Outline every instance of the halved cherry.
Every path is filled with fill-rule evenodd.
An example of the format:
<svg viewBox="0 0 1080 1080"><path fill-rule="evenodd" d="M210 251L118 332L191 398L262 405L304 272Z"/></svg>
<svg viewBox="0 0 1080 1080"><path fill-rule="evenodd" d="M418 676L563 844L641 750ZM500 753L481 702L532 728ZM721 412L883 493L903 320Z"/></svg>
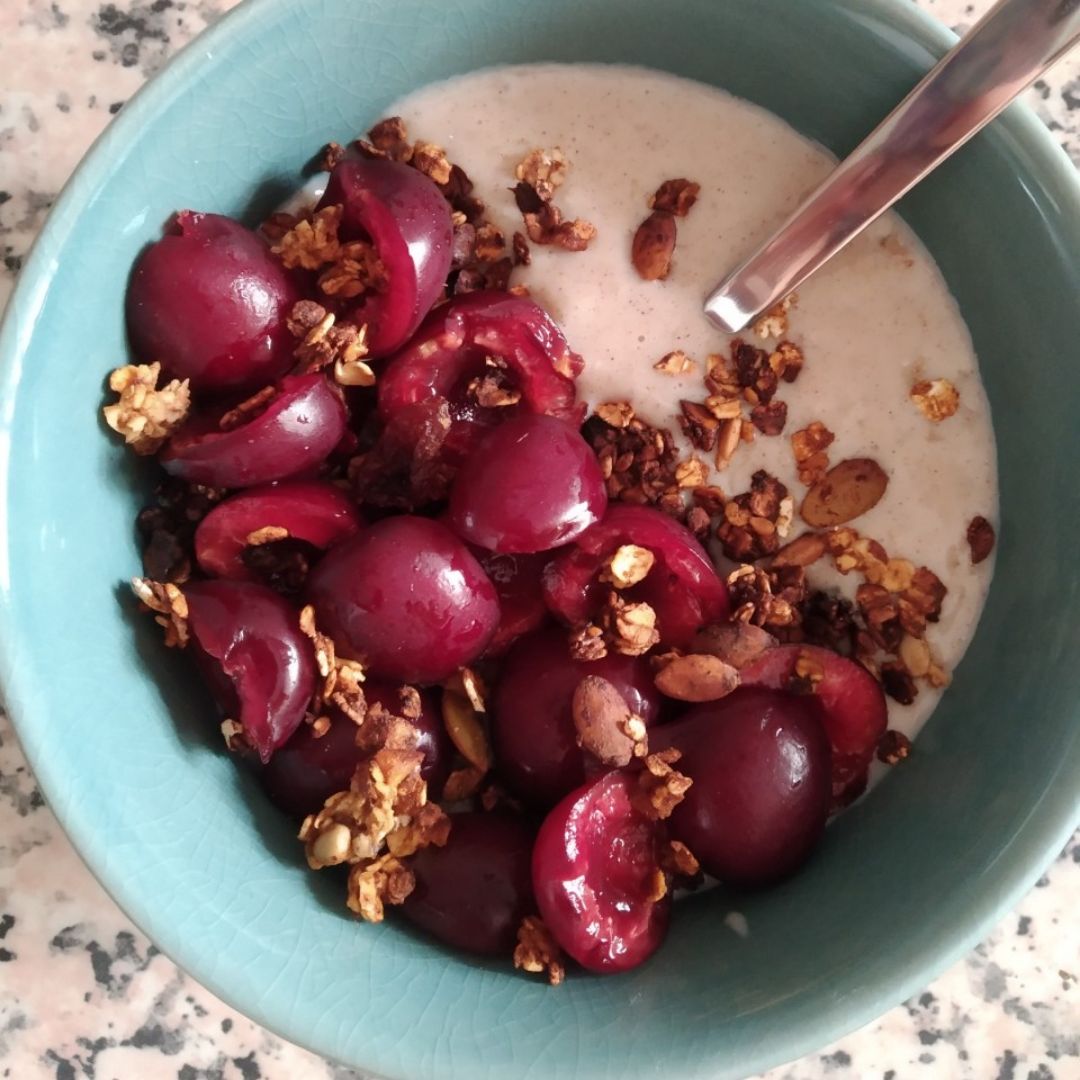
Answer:
<svg viewBox="0 0 1080 1080"><path fill-rule="evenodd" d="M400 347L411 336L440 294L450 268L453 228L449 204L431 179L407 165L387 160L370 160L348 157L333 169L319 207L342 204L343 213L339 234L343 240L367 240L373 245L386 272L386 290L366 294L349 314L351 321L368 327L367 343L370 355L379 358Z"/></svg>
<svg viewBox="0 0 1080 1080"><path fill-rule="evenodd" d="M281 597L265 586L247 582L219 580L190 582L184 585L192 652L225 717L240 723L245 737L265 763L286 742L301 723L314 690L316 670L311 642L301 634L296 613Z"/></svg>
<svg viewBox="0 0 1080 1080"><path fill-rule="evenodd" d="M353 720L334 710L330 711L331 726L322 736L316 736L312 726L304 723L273 756L260 773L261 782L273 802L288 813L300 817L317 811L330 795L348 788L356 766L368 756L356 744L357 727ZM425 754L420 771L428 786L428 797L432 800L440 799L453 752L441 718L438 691L424 689L420 693L421 713L414 723L421 735L417 747ZM400 714L400 697L397 685L369 680L363 687L368 705L380 704L392 713Z"/></svg>
<svg viewBox="0 0 1080 1080"><path fill-rule="evenodd" d="M651 668L646 658L611 653L600 660L585 662L571 659L566 631L560 627L550 626L519 639L507 655L493 702L492 733L498 771L514 793L535 804L549 806L586 780L590 757L579 747L572 711L573 693L583 678L593 674L615 685L630 710L652 726L661 716L662 699L654 684Z"/></svg>
<svg viewBox="0 0 1080 1080"><path fill-rule="evenodd" d="M399 910L408 920L448 945L478 954L510 956L514 948L517 930L525 916L535 910L532 892L531 865L534 832L522 818L495 812L452 814L449 838L444 847L425 847L408 861L415 878L415 888Z"/></svg>
<svg viewBox="0 0 1080 1080"><path fill-rule="evenodd" d="M501 656L514 641L540 626L548 616L542 588L542 573L551 556L545 552L533 554L498 554L473 547L471 549L494 586L497 594L500 612L499 624L485 651L485 658Z"/></svg>
<svg viewBox="0 0 1080 1080"><path fill-rule="evenodd" d="M702 626L726 618L729 609L727 589L703 548L690 531L663 512L646 506L610 505L603 520L588 529L549 563L544 576L545 599L551 611L570 624L582 624L597 615L607 588L598 578L608 559L624 544L647 548L656 560L643 581L621 592L627 601L648 603L656 613L661 645L685 647Z"/></svg>
<svg viewBox="0 0 1080 1080"><path fill-rule="evenodd" d="M832 748L832 786L834 807L846 806L864 790L876 747L888 724L887 703L881 687L875 678L858 663L822 647L805 645L783 645L768 650L741 672L742 684L789 691L794 687L803 693L809 685L823 707L824 727ZM800 678L795 669L801 656L815 672L809 679Z"/></svg>
<svg viewBox="0 0 1080 1080"><path fill-rule="evenodd" d="M465 544L440 523L421 517L402 515L381 520L336 547L319 562L308 579L308 592L322 631L330 635L342 654L364 662L376 677L428 684L442 680L481 654L495 632L500 612L494 588Z"/></svg>
<svg viewBox="0 0 1080 1080"><path fill-rule="evenodd" d="M534 892L542 919L563 950L587 969L604 974L625 971L643 963L662 943L669 921L672 894L666 890L656 899L665 831L662 825L646 817L631 801L635 778L622 771L608 773L567 796L548 814L539 831L533 853L532 871Z"/></svg>
<svg viewBox="0 0 1080 1080"><path fill-rule="evenodd" d="M352 499L341 489L329 483L310 481L288 481L270 486L248 489L221 502L200 522L195 534L195 554L200 567L207 575L241 580L255 580L255 576L241 558L249 543L249 537L267 528L283 529L289 538L299 540L324 550L357 531L362 523L359 513Z"/></svg>
<svg viewBox="0 0 1080 1080"><path fill-rule="evenodd" d="M546 551L568 543L601 518L608 504L604 480L596 456L576 428L564 421L550 416L521 414L496 427L483 438L461 468L451 492L448 524L467 541L494 552L529 553Z"/></svg>
<svg viewBox="0 0 1080 1080"><path fill-rule="evenodd" d="M166 472L189 481L224 488L245 488L291 477L315 468L336 448L346 430L346 412L339 392L322 375L286 376L279 385L278 392L268 406L250 420L228 431L219 430L214 419L208 416L192 420L173 437L159 457Z"/></svg>
<svg viewBox="0 0 1080 1080"><path fill-rule="evenodd" d="M289 276L260 237L229 217L185 210L178 213L162 238L149 246L137 260L126 294L126 322L135 353L144 364L160 361L170 377L188 378L196 391L212 393L249 391L281 377L292 365L295 342L286 325L286 315L300 295Z"/></svg>
<svg viewBox="0 0 1080 1080"><path fill-rule="evenodd" d="M823 726L821 705L812 698L759 688L741 688L722 700L693 707L682 718L657 730L650 742L653 750L674 746L683 754L676 768L694 781L667 824L672 835L686 844L706 872L732 885L760 886L789 875L807 859L822 837L830 801L830 748Z"/></svg>
<svg viewBox="0 0 1080 1080"><path fill-rule="evenodd" d="M431 312L407 346L390 360L378 383L380 412L385 421L404 408L426 399L441 398L449 403L451 423L442 456L456 465L465 459L488 429L520 413L547 414L580 425L585 407L576 401L575 377L582 368L581 358L571 351L560 329L543 309L528 299L497 292L478 292L455 298ZM511 404L483 406L470 386L486 377L494 379L516 400Z"/></svg>

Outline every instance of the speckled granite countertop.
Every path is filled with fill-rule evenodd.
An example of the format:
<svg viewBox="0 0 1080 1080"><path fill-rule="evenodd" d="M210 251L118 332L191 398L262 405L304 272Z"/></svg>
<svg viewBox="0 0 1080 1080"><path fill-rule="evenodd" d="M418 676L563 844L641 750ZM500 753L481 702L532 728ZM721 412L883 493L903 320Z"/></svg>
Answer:
<svg viewBox="0 0 1080 1080"><path fill-rule="evenodd" d="M167 1077L183 1080L361 1080L361 1075L291 1046L229 1009L177 969L126 920L75 855L36 787L6 719L0 715L0 1076L24 1080L155 1080ZM1022 903L983 944L920 994L861 1031L805 1059L769 1073L768 1080L908 1080L1079 1080L1080 1068L1080 840L1077 836ZM0 22L0 308L4 304L25 253L57 192L88 145L123 103L175 50L231 5L231 0L1 0ZM1028 94L1028 99L1080 166L1080 57L1066 62ZM918 0L942 20L961 30L989 6L989 0Z"/></svg>

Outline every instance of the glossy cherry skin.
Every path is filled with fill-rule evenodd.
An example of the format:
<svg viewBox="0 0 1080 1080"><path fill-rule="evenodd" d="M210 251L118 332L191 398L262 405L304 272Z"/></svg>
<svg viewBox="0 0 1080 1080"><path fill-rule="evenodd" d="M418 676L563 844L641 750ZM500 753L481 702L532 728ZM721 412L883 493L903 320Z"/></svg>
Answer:
<svg viewBox="0 0 1080 1080"><path fill-rule="evenodd" d="M416 880L415 888L399 910L409 921L450 946L478 954L511 957L516 941L516 933L523 919L536 910L532 894L531 861L534 831L523 819L498 812L453 814L446 846L424 848L408 861Z"/></svg>
<svg viewBox="0 0 1080 1080"><path fill-rule="evenodd" d="M878 742L888 727L888 711L884 692L875 678L858 663L822 647L803 645L782 645L769 650L741 672L743 685L788 690L796 679L795 668L800 655L804 655L820 668L823 677L814 687L814 695L823 707L824 727L832 748L832 786L834 807L838 808L848 804L865 789L869 770Z"/></svg>
<svg viewBox="0 0 1080 1080"><path fill-rule="evenodd" d="M560 419L542 415L521 414L496 427L483 438L461 468L451 492L449 518L451 528L469 542L497 553L536 553L567 544L602 517L607 506L606 486L595 454L576 429Z"/></svg>
<svg viewBox="0 0 1080 1080"><path fill-rule="evenodd" d="M630 801L635 779L619 770L604 775L567 796L547 815L536 838L532 866L533 886L541 918L564 951L588 970L603 974L628 970L644 962L662 943L669 921L671 902L670 890L658 902L650 899L665 837L664 826L645 817Z"/></svg>
<svg viewBox="0 0 1080 1080"><path fill-rule="evenodd" d="M830 803L830 753L819 704L811 699L753 687L738 690L722 700L692 707L681 719L658 730L650 746L655 750L673 746L683 753L677 768L694 782L668 822L671 834L688 846L706 872L727 883L744 887L765 885L788 875L804 863L822 837Z"/></svg>
<svg viewBox="0 0 1080 1080"><path fill-rule="evenodd" d="M314 691L316 672L311 642L300 633L296 612L272 590L254 583L219 580L189 582L182 587L188 607L192 651L225 717L241 723L246 737L264 763L300 726Z"/></svg>
<svg viewBox="0 0 1080 1080"><path fill-rule="evenodd" d="M271 800L284 811L298 818L317 811L331 794L348 789L355 767L368 756L356 744L357 725L349 718L332 709L330 729L323 735L316 738L311 725L303 724L261 770L260 779ZM420 734L418 748L425 754L421 772L428 785L428 798L438 800L449 771L452 750L442 722L437 691L421 691L421 715L414 722ZM397 685L368 681L363 688L369 706L377 703L400 716L400 698Z"/></svg>
<svg viewBox="0 0 1080 1080"><path fill-rule="evenodd" d="M663 512L649 507L612 504L602 520L582 533L573 544L549 563L544 580L546 601L551 611L570 624L584 623L595 615L608 588L598 580L606 561L621 545L632 544L649 549L656 560L645 580L620 594L629 601L647 603L654 609L662 646L686 647L701 626L727 618L729 607L727 589L703 548L690 531Z"/></svg>
<svg viewBox="0 0 1080 1080"><path fill-rule="evenodd" d="M313 470L332 453L346 432L346 411L339 392L322 375L288 376L280 382L279 392L266 409L244 424L223 432L208 417L191 421L172 438L159 457L168 473L192 482L225 488L244 488L288 478Z"/></svg>
<svg viewBox="0 0 1080 1080"><path fill-rule="evenodd" d="M492 637L500 619L496 591L471 552L445 526L429 519L404 515L381 520L327 554L310 574L308 588L321 630L331 636L342 654L364 662L374 676L411 683L437 683L480 655Z"/></svg>
<svg viewBox="0 0 1080 1080"><path fill-rule="evenodd" d="M515 640L540 626L549 617L542 590L542 573L550 557L548 553L521 555L497 554L477 548L470 548L496 589L500 611L499 624L483 655L489 658L501 656Z"/></svg>
<svg viewBox="0 0 1080 1080"><path fill-rule="evenodd" d="M455 298L433 310L409 343L391 358L378 383L380 413L386 422L402 409L433 397L448 401L452 423L442 454L456 465L467 458L488 429L520 413L547 414L580 426L584 416L584 406L576 400L575 376L582 368L581 358L571 351L559 327L539 306L529 300L498 292L478 292ZM481 408L467 392L471 380L489 373L485 358L493 356L505 364L504 379L522 395L518 404Z"/></svg>
<svg viewBox="0 0 1080 1080"><path fill-rule="evenodd" d="M292 305L300 298L290 277L258 236L227 216L186 211L178 213L162 238L149 246L137 260L126 294L126 322L134 351L141 363L161 362L169 377L188 378L198 393L244 392L276 380L292 366L295 342L284 321Z"/></svg>
<svg viewBox="0 0 1080 1080"><path fill-rule="evenodd" d="M645 658L612 653L600 660L585 662L570 659L566 630L550 626L520 639L507 654L494 698L492 717L492 735L498 771L512 792L534 804L547 807L584 782L594 760L578 746L571 704L576 686L587 675L594 675L612 682L630 709L650 726L660 719L662 699L654 684L650 665Z"/></svg>
<svg viewBox="0 0 1080 1080"><path fill-rule="evenodd" d="M304 541L323 551L356 532L363 523L354 502L344 491L332 484L313 481L286 481L275 485L248 489L221 502L204 517L195 532L195 555L201 570L210 576L255 581L255 576L242 559L248 536L261 529L273 526L286 529L290 538Z"/></svg>
<svg viewBox="0 0 1080 1080"><path fill-rule="evenodd" d="M373 244L387 273L388 289L364 296L348 316L358 325L367 324L369 356L379 358L400 347L412 335L441 292L450 268L453 231L450 206L434 182L417 170L398 162L347 157L333 169L319 207L342 204L343 212L339 234L343 240L366 239Z"/></svg>

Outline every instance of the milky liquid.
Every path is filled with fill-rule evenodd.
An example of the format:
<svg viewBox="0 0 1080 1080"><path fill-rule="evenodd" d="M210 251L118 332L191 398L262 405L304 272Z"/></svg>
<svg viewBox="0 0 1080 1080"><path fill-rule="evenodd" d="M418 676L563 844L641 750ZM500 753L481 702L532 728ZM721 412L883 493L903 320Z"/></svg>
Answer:
<svg viewBox="0 0 1080 1080"><path fill-rule="evenodd" d="M833 159L774 116L721 90L646 69L598 65L523 65L479 72L420 89L386 110L404 117L411 136L442 145L472 178L493 219L508 235L524 227L511 195L515 165L531 148L561 148L571 166L555 200L566 216L590 220L599 232L584 254L532 245L532 265L514 273L560 324L587 364L578 388L589 405L628 398L647 421L677 430L678 399L703 400L702 366L708 353L727 352L729 338L708 325L701 310L703 296L718 278L765 238L832 167ZM731 495L747 489L752 472L763 467L786 483L798 502L805 490L796 477L789 435L817 419L837 435L829 453L832 464L851 457L873 457L890 475L885 497L852 526L883 544L889 554L930 567L949 588L940 620L927 637L946 671L957 665L973 633L991 579L991 561L972 567L964 532L975 514L997 520L995 449L989 410L968 331L933 261L898 216L887 215L800 289L787 336L802 348L807 362L796 383L779 385L789 413L784 434L740 446L730 466L711 479ZM679 224L673 271L664 282L642 282L629 263L630 238L647 212L646 198L664 179L684 176L702 185L698 202ZM960 392L960 411L940 424L931 424L908 398L911 386L923 378L948 378ZM922 685L913 706L889 703L891 725L914 736L941 695ZM822 561L808 572L812 584L854 595L858 575L840 576ZM677 378L654 371L653 362L679 348L698 361L697 371Z"/></svg>

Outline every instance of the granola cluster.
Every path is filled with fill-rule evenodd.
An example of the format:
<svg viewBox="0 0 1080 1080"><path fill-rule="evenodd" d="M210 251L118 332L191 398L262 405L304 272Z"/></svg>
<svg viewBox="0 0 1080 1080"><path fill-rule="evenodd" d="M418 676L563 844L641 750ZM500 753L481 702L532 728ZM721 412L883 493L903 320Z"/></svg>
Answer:
<svg viewBox="0 0 1080 1080"><path fill-rule="evenodd" d="M169 437L186 420L191 402L188 380L172 380L159 389L157 385L161 374L161 365L156 362L149 365L127 365L113 370L108 381L110 390L119 396L118 402L103 407L103 415L109 427L123 437L126 444L139 455L145 456L155 454Z"/></svg>
<svg viewBox="0 0 1080 1080"><path fill-rule="evenodd" d="M683 178L665 180L647 202L651 212L637 228L631 246L631 260L639 276L646 281L663 280L669 275L677 239L677 218L686 216L696 201L701 185Z"/></svg>
<svg viewBox="0 0 1080 1080"><path fill-rule="evenodd" d="M552 200L556 191L565 180L569 165L560 149L546 150L537 148L530 151L515 167L516 184L513 190L517 206L522 215L529 240L539 245L554 246L573 252L584 251L596 234L596 226L582 219L565 219L561 210Z"/></svg>

